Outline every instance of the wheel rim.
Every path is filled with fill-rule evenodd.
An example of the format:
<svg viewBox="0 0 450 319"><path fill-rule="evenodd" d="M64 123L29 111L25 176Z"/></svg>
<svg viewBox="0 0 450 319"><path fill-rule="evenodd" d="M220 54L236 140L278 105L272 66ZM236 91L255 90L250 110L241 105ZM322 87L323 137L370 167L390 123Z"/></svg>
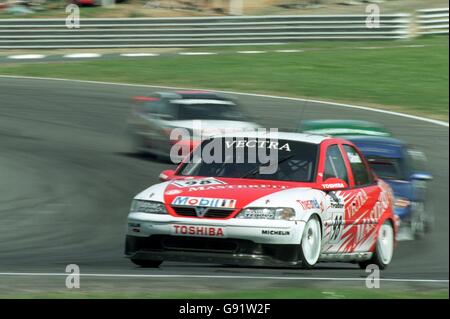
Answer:
<svg viewBox="0 0 450 319"><path fill-rule="evenodd" d="M321 243L321 236L320 225L316 218L311 218L307 223L304 230L302 238L302 246L303 256L308 264L313 265L316 263L320 255Z"/></svg>
<svg viewBox="0 0 450 319"><path fill-rule="evenodd" d="M421 208L417 210L417 211L413 216L413 217L411 220L411 230L414 235L419 235L424 232L425 225L422 210L422 206Z"/></svg>
<svg viewBox="0 0 450 319"><path fill-rule="evenodd" d="M424 222L422 218L420 217L415 217L411 222L411 228L412 232L414 235L421 234L424 230Z"/></svg>
<svg viewBox="0 0 450 319"><path fill-rule="evenodd" d="M385 265L389 264L392 258L393 253L394 239L394 235L392 227L389 223L385 223L380 227L377 245L378 252L381 260Z"/></svg>

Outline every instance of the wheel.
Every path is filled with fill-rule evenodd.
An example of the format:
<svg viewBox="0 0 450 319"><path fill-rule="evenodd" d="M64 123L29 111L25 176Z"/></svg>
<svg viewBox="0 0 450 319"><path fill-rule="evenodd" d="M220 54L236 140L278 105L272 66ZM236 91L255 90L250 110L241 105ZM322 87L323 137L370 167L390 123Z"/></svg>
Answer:
<svg viewBox="0 0 450 319"><path fill-rule="evenodd" d="M359 265L362 269L366 269L367 265L373 264L377 265L381 270L385 269L388 266L392 259L394 248L394 230L391 221L385 221L378 231L377 241L375 250L371 259L363 262L360 262Z"/></svg>
<svg viewBox="0 0 450 319"><path fill-rule="evenodd" d="M429 203L423 206L425 206L425 209L426 213L424 217L425 225L424 229L425 233L428 233L432 231L434 227L435 221L434 210L431 204Z"/></svg>
<svg viewBox="0 0 450 319"><path fill-rule="evenodd" d="M415 240L416 239L421 239L424 237L426 229L426 224L423 207L419 208L417 208L413 213L410 224L410 229L411 233Z"/></svg>
<svg viewBox="0 0 450 319"><path fill-rule="evenodd" d="M303 268L309 269L314 267L320 257L322 242L321 224L316 216L312 216L308 221L305 226L302 236L300 247L300 259L302 263Z"/></svg>
<svg viewBox="0 0 450 319"><path fill-rule="evenodd" d="M131 260L134 264L144 268L158 268L162 263L162 261L148 260L137 259L131 258Z"/></svg>
<svg viewBox="0 0 450 319"><path fill-rule="evenodd" d="M136 129L132 126L127 126L125 129L125 134L128 140L128 141L127 145L130 153L139 155L143 154L144 145L142 137L136 133Z"/></svg>

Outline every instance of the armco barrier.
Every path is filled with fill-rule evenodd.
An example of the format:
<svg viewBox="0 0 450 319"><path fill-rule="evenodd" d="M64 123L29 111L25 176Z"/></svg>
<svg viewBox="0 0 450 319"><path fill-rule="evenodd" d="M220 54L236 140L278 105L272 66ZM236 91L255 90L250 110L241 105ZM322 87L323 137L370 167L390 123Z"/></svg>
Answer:
<svg viewBox="0 0 450 319"><path fill-rule="evenodd" d="M417 20L419 27L419 34L424 35L449 34L449 8L439 8L437 9L426 9L417 11Z"/></svg>
<svg viewBox="0 0 450 319"><path fill-rule="evenodd" d="M380 16L380 24L378 28L369 28L366 24L367 15L323 15L267 16L165 18L103 19L81 19L80 29L67 29L64 19L0 19L0 48L5 49L34 48L107 48L130 47L187 47L200 46L256 44L280 44L297 41L314 40L338 40L401 39L409 36L408 30L410 22L410 14L393 14Z"/></svg>

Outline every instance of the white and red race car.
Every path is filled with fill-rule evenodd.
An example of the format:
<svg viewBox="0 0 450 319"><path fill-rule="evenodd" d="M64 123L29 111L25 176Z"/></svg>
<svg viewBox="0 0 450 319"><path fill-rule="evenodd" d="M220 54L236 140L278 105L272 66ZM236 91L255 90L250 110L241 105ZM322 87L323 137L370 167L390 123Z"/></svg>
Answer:
<svg viewBox="0 0 450 319"><path fill-rule="evenodd" d="M204 141L198 148L207 148L209 143L220 142L223 151L232 150L231 161L224 156L221 161L214 162L202 160L190 161L192 154L173 171L165 171L159 176L164 182L151 186L134 198L128 220L125 253L133 263L145 267L157 267L164 261L178 261L201 262L237 265L301 266L310 268L320 261L340 261L358 263L362 268L374 263L383 269L391 262L396 241L397 221L393 213L393 196L390 187L374 175L360 151L351 143L345 140L317 135L294 133L266 133L263 139L260 134L246 132L219 136ZM273 173L261 172L262 163L250 161L245 157L255 148L266 150L277 150L277 164Z"/></svg>

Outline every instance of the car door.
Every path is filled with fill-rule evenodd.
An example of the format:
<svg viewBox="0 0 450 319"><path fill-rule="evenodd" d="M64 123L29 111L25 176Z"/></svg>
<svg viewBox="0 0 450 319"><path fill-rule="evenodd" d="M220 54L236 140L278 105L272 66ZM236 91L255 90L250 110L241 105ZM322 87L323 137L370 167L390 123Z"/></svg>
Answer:
<svg viewBox="0 0 450 319"><path fill-rule="evenodd" d="M386 207L384 207L388 201L388 193L380 187L375 178L365 159L355 146L348 144L341 145L348 166L351 182L352 180L350 189L342 192L345 199L346 220L348 224L342 236L344 239L338 249L343 252L365 252L369 251L375 242L377 225L382 213Z"/></svg>
<svg viewBox="0 0 450 319"><path fill-rule="evenodd" d="M344 231L348 225L348 220L346 210L345 201L348 196L351 195L351 191L345 189L337 191L330 191L326 192L325 201L325 207L323 219L324 225L324 240L323 253L334 253L338 252ZM327 145L324 153L323 172L321 178L323 183L331 179L338 179L343 181L349 186L351 182L348 170L348 166L345 162L342 151L338 143Z"/></svg>
<svg viewBox="0 0 450 319"><path fill-rule="evenodd" d="M151 149L155 147L155 142L157 134L158 112L162 102L160 98L155 96L145 97L142 101L141 100L135 109L135 123L135 131L141 138L142 142L147 148Z"/></svg>
<svg viewBox="0 0 450 319"><path fill-rule="evenodd" d="M411 182L412 186L412 191L411 198L414 202L419 203L425 202L427 189L428 179L412 179L413 174L425 174L429 175L428 170L426 166L426 157L422 152L412 148L408 148L403 150L407 168L406 177Z"/></svg>
<svg viewBox="0 0 450 319"><path fill-rule="evenodd" d="M171 145L170 142L170 128L169 122L174 118L173 107L164 97L151 102L146 112L142 114L143 132L147 146L158 154L168 154Z"/></svg>

